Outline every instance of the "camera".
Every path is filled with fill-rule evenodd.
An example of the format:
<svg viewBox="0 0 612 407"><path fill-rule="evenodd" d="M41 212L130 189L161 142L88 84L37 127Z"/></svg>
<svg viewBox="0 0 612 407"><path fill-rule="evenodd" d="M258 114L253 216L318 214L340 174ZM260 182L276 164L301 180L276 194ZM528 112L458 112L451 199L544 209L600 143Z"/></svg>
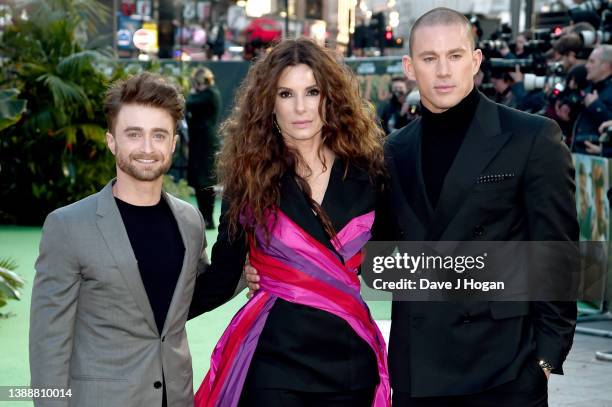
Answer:
<svg viewBox="0 0 612 407"><path fill-rule="evenodd" d="M595 26L599 26L600 20L599 13L607 9L612 8L612 1L608 0L588 0L576 7L570 8L568 11L569 16L574 23L583 22L588 22Z"/></svg>
<svg viewBox="0 0 612 407"><path fill-rule="evenodd" d="M514 72L517 65L523 73L527 72L539 75L546 75L548 72L548 64L545 59L545 58L540 55L533 55L528 58L522 59L514 59L492 58L486 62L486 67L493 71L504 72Z"/></svg>
<svg viewBox="0 0 612 407"><path fill-rule="evenodd" d="M479 42L477 48L481 50L486 60L493 58L499 58L502 56L501 51L506 45L504 41L500 40L484 40Z"/></svg>
<svg viewBox="0 0 612 407"><path fill-rule="evenodd" d="M602 148L602 156L607 157L611 157L612 155L612 126L608 126L600 137L599 140L601 144Z"/></svg>
<svg viewBox="0 0 612 407"><path fill-rule="evenodd" d="M530 73L526 73L523 80L525 91L531 91L537 89L542 89L546 88L551 89L555 89L558 84L564 84L565 80L563 77L554 75L550 76L538 76L534 74Z"/></svg>
<svg viewBox="0 0 612 407"><path fill-rule="evenodd" d="M599 141L603 143L608 143L612 145L612 125L611 125L604 129L604 130L603 134L600 136Z"/></svg>
<svg viewBox="0 0 612 407"><path fill-rule="evenodd" d="M612 0L589 0L579 6L569 9L568 13L573 23L588 22L594 27L599 27L595 32L583 31L580 34L585 47L591 46L597 42L604 44L608 44L612 43Z"/></svg>

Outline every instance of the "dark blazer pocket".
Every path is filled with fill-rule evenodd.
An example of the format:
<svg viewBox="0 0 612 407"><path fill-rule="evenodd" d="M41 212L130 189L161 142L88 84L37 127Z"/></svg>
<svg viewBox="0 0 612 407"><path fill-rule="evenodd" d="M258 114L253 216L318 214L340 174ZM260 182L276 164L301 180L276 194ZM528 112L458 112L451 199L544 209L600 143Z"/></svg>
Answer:
<svg viewBox="0 0 612 407"><path fill-rule="evenodd" d="M96 381L117 382L126 382L129 381L125 378L114 378L102 377L83 375L71 375L71 380L80 381Z"/></svg>
<svg viewBox="0 0 612 407"><path fill-rule="evenodd" d="M474 184L472 191L475 192L487 192L492 193L505 191L510 190L517 188L516 182L514 182L511 180L507 180L502 182L496 183L490 183Z"/></svg>
<svg viewBox="0 0 612 407"><path fill-rule="evenodd" d="M491 313L492 319L504 319L511 318L528 315L529 314L530 306L528 302L490 302L489 306Z"/></svg>

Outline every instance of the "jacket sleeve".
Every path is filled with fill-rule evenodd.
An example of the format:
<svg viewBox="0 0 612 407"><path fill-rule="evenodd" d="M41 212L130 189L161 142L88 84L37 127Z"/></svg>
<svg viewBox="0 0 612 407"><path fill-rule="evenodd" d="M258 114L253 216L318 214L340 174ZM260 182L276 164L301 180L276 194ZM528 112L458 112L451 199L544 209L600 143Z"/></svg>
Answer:
<svg viewBox="0 0 612 407"><path fill-rule="evenodd" d="M563 142L560 129L556 123L546 120L534 140L528 161L524 179L525 189L523 194L529 225L529 240L544 242L557 241L578 242L579 232L575 203L574 169L569 151ZM562 365L572 345L577 315L577 305L575 301L566 301L544 302L531 302L535 332L536 358L545 360L554 366L553 373L562 373ZM566 278L563 274L554 278Z"/></svg>
<svg viewBox="0 0 612 407"><path fill-rule="evenodd" d="M247 248L243 233L241 233L233 239L229 238L228 223L225 215L227 211L227 203L223 202L217 240L212 249L211 261L209 265L204 248L199 264L193 297L188 317L190 319L221 306L243 290L246 286L245 280L241 277L247 254Z"/></svg>
<svg viewBox="0 0 612 407"><path fill-rule="evenodd" d="M601 97L591 103L586 109L590 117L596 124L598 126L605 121L612 119L612 100L603 100Z"/></svg>
<svg viewBox="0 0 612 407"><path fill-rule="evenodd" d="M30 314L29 353L31 384L33 388L68 387L70 379L70 363L73 345L75 320L81 279L80 269L72 247L69 226L58 211L50 214L44 223L38 258L35 265L36 273L33 286ZM39 399L34 402L35 406L67 406L69 398L64 401Z"/></svg>

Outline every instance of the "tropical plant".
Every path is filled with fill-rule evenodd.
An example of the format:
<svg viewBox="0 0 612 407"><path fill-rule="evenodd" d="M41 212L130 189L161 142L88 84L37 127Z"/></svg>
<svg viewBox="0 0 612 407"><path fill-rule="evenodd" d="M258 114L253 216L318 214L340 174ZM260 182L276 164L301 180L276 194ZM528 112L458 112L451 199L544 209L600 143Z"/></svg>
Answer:
<svg viewBox="0 0 612 407"><path fill-rule="evenodd" d="M6 74L0 86L19 89L22 98L28 101L27 109L18 123L4 130L0 138L0 164L3 174L0 180L0 199L3 203L0 213L0 223L40 224L48 212L99 190L114 174L113 160L105 145L105 120L102 110L103 96L110 82L124 75L124 70L115 66L110 50L97 48L87 41L92 36L94 24L110 16L109 9L96 0L31 0L17 5L29 12L28 19L14 18L14 23L6 28L0 46L0 55L4 55L1 68ZM12 15L21 15L19 7Z"/></svg>
<svg viewBox="0 0 612 407"><path fill-rule="evenodd" d="M18 122L26 108L27 101L22 99L16 99L19 92L17 89L7 89L3 90L0 90L0 131Z"/></svg>
<svg viewBox="0 0 612 407"><path fill-rule="evenodd" d="M16 273L14 271L17 267L17 263L13 260L6 258L4 259L0 259L0 308L5 306L8 300L20 300L20 295L19 290L24 284L24 280ZM12 314L0 312L0 319L4 319L12 316Z"/></svg>
<svg viewBox="0 0 612 407"><path fill-rule="evenodd" d="M195 195L195 191L192 187L188 185L186 179L179 179L177 182L172 175L165 175L163 182L163 189L174 196L179 198L190 203L191 197Z"/></svg>

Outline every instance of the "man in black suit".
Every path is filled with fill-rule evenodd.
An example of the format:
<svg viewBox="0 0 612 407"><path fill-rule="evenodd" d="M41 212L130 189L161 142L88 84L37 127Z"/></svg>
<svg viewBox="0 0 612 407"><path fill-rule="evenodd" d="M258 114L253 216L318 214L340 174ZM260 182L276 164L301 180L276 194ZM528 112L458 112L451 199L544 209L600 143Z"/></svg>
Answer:
<svg viewBox="0 0 612 407"><path fill-rule="evenodd" d="M397 241L578 241L578 227L574 197L574 171L569 151L563 143L559 127L551 120L505 107L490 101L476 90L473 80L482 60L481 51L476 49L468 20L454 10L439 8L426 13L415 22L410 37L410 55L403 58L404 69L409 79L415 80L420 92L423 116L389 136L386 152L391 180L390 204L397 221ZM389 360L394 406L547 406L547 380L550 373L562 373L562 364L572 344L576 317L576 302L393 302ZM498 183L477 183L478 177L501 175Z"/></svg>

